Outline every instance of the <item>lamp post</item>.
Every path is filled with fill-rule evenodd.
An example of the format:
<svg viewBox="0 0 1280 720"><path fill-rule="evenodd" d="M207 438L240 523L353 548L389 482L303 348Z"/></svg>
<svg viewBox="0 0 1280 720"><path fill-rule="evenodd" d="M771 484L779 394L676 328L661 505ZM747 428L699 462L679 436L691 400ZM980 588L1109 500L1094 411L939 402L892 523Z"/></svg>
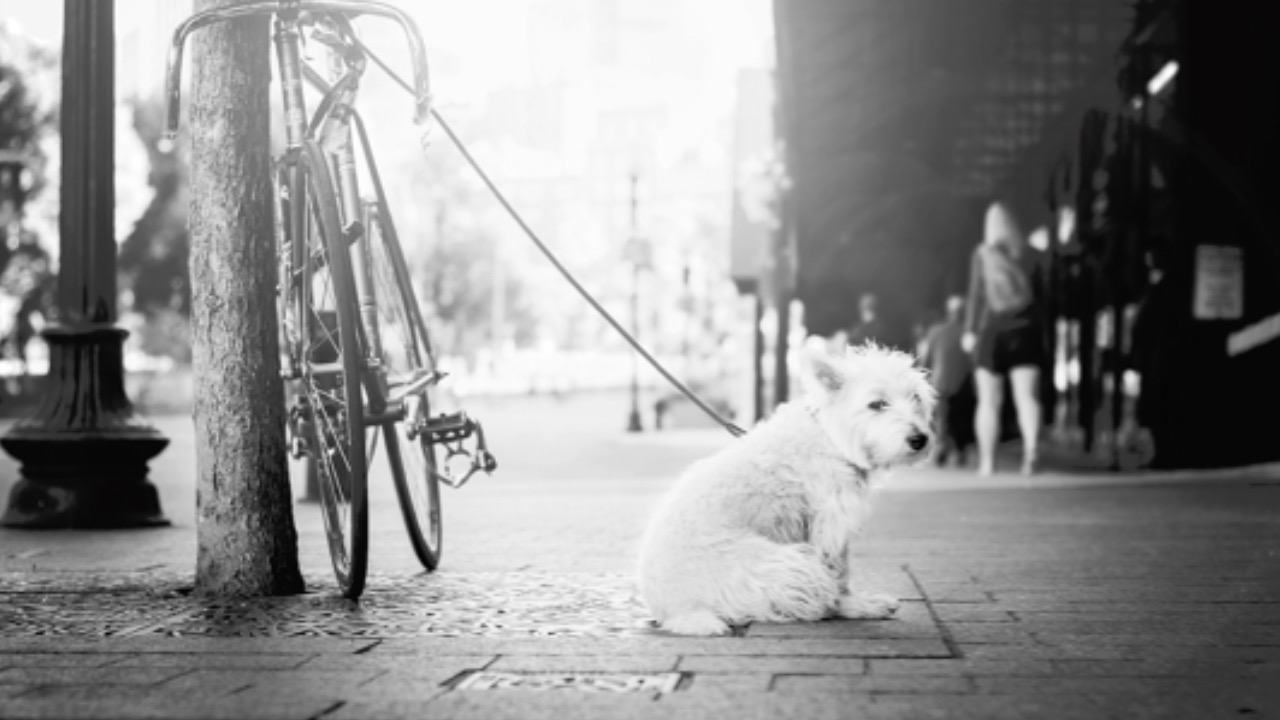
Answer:
<svg viewBox="0 0 1280 720"><path fill-rule="evenodd" d="M13 485L0 525L27 528L92 528L156 526L170 524L161 511L158 491L148 478L148 462L166 447L168 439L135 416L124 383L123 344L127 331L116 327L116 243L112 236L114 203L112 122L113 92L113 1L66 1L62 66L60 260L58 283L57 321L42 332L50 351L50 367L41 404L32 416L17 422L0 440L0 445L21 463L21 478Z"/></svg>
<svg viewBox="0 0 1280 720"><path fill-rule="evenodd" d="M630 236L626 244L625 253L632 266L632 284L630 304L633 337L639 340L639 288L641 271L649 265L649 243L639 236L637 229L637 194L638 174L633 171L630 177ZM637 353L631 352L631 372L630 395L631 405L627 427L627 432L641 432L643 428L639 408L639 367Z"/></svg>

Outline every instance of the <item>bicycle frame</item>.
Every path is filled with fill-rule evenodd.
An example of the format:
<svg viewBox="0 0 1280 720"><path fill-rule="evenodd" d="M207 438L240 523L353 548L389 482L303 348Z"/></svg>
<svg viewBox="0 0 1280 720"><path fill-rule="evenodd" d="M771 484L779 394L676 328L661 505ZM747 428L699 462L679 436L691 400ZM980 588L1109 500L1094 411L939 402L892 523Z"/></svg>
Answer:
<svg viewBox="0 0 1280 720"><path fill-rule="evenodd" d="M382 339L376 331L378 309L373 276L369 263L372 256L371 235L375 228L387 236L380 246L393 256L392 267L396 274L395 286L407 294L404 304L411 314L408 324L414 340L420 341L427 357L416 357L418 366L429 360L431 371L412 381L393 396L384 383L371 393L370 422L408 419L413 427L423 426L428 419L417 414L418 406L403 407L402 399L438 382L444 375L435 370L434 356L418 304L412 296L410 279L405 271L407 267L365 127L355 104L360 79L367 65L366 59L354 39L354 32L349 25L340 22L326 44L331 46L328 81L309 66L303 65L304 78L324 95L324 107L317 110L311 124L311 134L323 138L322 143L331 156L333 177L339 190L341 208L346 225L344 231L356 250L351 259L362 323L366 330L367 366L378 380L385 381L385 376L378 371L383 355ZM358 174L356 170L353 126L359 133L361 148L376 198L371 200L362 199Z"/></svg>
<svg viewBox="0 0 1280 720"><path fill-rule="evenodd" d="M166 80L167 101L166 136L176 135L180 111L180 86L185 40L194 31L215 24L247 17L272 16L285 126L285 152L278 167L290 199L305 197L305 179L296 157L305 143L315 140L322 145L338 201L342 235L355 250L349 255L359 316L357 329L363 350L361 380L368 396L364 419L372 426L407 420L413 437L422 432L434 444L444 444L450 455L464 454L473 458L472 468L461 480L435 473L445 483L459 488L477 470L491 471L497 465L485 446L481 426L461 412L432 420L415 396L444 377L435 364L420 308L412 297L412 287L365 129L354 104L366 63L363 47L350 24L350 18L364 13L398 22L405 34L413 67L413 121L420 125L432 115L428 68L423 43L414 21L399 9L378 0L261 0L238 6L202 11L177 26L169 53ZM394 257L395 283L405 295L410 331L426 350L426 370L391 392L381 367L383 354L377 326L377 305L370 268L370 233L375 225L385 234L384 249ZM286 292L298 273L311 261L297 235L306 226L305 203L290 201L284 218L281 286L295 309L295 317L303 317L311 289L305 281L298 284L296 293ZM302 59L302 27L316 27L311 36L327 47L329 79L324 78ZM361 201L352 130L354 120L377 199L368 203ZM287 379L341 372L338 366L312 362L305 371L294 360L300 353L292 347L283 371ZM324 97L308 121L302 83L311 83ZM480 441L475 454L466 453L455 443L474 433ZM297 332L300 347L312 347L312 328L306 322Z"/></svg>

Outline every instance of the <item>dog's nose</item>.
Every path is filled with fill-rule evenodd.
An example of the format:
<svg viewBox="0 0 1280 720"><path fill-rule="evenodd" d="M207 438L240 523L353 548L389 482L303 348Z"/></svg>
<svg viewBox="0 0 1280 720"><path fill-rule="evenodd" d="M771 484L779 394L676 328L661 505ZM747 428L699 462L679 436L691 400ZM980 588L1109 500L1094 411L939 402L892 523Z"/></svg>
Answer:
<svg viewBox="0 0 1280 720"><path fill-rule="evenodd" d="M926 447L928 443L928 436L922 433L916 433L908 438L907 442L910 448L914 451L920 451Z"/></svg>

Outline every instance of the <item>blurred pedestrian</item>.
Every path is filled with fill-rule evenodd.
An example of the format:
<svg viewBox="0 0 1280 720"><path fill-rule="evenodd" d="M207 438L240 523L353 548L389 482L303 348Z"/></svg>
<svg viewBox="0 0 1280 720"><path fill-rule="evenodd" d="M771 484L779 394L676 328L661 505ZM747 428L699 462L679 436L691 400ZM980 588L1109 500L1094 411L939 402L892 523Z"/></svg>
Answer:
<svg viewBox="0 0 1280 720"><path fill-rule="evenodd" d="M867 292L861 295L859 302L859 318L849 333L848 341L849 345L857 345L869 341L873 341L886 344L886 327L878 311L878 300L875 294Z"/></svg>
<svg viewBox="0 0 1280 720"><path fill-rule="evenodd" d="M1174 315L1170 284L1164 279L1165 255L1162 247L1157 246L1143 254L1148 273L1145 291L1137 304L1131 328L1131 367L1136 372L1138 381L1137 397L1134 412L1138 438L1135 444L1140 444L1142 439L1153 441L1167 423L1164 419L1169 416L1164 406L1170 399L1152 391L1162 383L1167 372L1168 356L1158 351L1158 338L1169 337L1173 331L1170 320ZM1158 444L1155 448L1158 457L1148 459L1150 466L1159 467L1161 463Z"/></svg>
<svg viewBox="0 0 1280 720"><path fill-rule="evenodd" d="M918 316L912 324L913 351L919 359L925 355L927 338L932 328L946 320L946 312L940 313L931 309Z"/></svg>
<svg viewBox="0 0 1280 720"><path fill-rule="evenodd" d="M1045 282L1042 254L1029 245L1010 209L997 201L989 207L985 219L983 240L972 256L963 348L975 357L978 404L975 420L979 453L979 474L988 475L994 472L996 446L999 439L1005 375L1009 376L1012 385L1019 430L1023 443L1022 472L1029 475L1035 471L1038 459L1038 434L1041 424L1041 407L1039 399L1040 370L1046 355Z"/></svg>
<svg viewBox="0 0 1280 720"><path fill-rule="evenodd" d="M975 408L972 359L962 347L965 319L965 297L953 294L947 299L945 317L928 329L921 343L920 362L930 370L930 378L938 392L938 401L935 412L938 442L935 460L938 466L945 466L948 460L954 458L957 465L963 467L966 463L967 448L974 442L974 414Z"/></svg>

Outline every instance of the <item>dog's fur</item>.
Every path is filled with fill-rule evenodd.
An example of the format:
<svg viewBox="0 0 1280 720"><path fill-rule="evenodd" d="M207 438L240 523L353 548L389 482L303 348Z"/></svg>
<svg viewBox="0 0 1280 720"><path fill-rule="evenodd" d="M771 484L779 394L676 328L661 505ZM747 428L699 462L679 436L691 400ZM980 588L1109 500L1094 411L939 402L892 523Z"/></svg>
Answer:
<svg viewBox="0 0 1280 720"><path fill-rule="evenodd" d="M897 598L867 592L851 578L851 542L867 515L869 482L885 470L926 460L935 442L931 425L936 393L910 355L869 344L850 348L841 357L818 349L805 351L806 394L801 401L782 405L766 420L722 451L689 467L657 510L641 543L639 594L661 627L676 634L720 635L749 622L813 621L835 616L849 618L888 618L897 610Z"/></svg>

